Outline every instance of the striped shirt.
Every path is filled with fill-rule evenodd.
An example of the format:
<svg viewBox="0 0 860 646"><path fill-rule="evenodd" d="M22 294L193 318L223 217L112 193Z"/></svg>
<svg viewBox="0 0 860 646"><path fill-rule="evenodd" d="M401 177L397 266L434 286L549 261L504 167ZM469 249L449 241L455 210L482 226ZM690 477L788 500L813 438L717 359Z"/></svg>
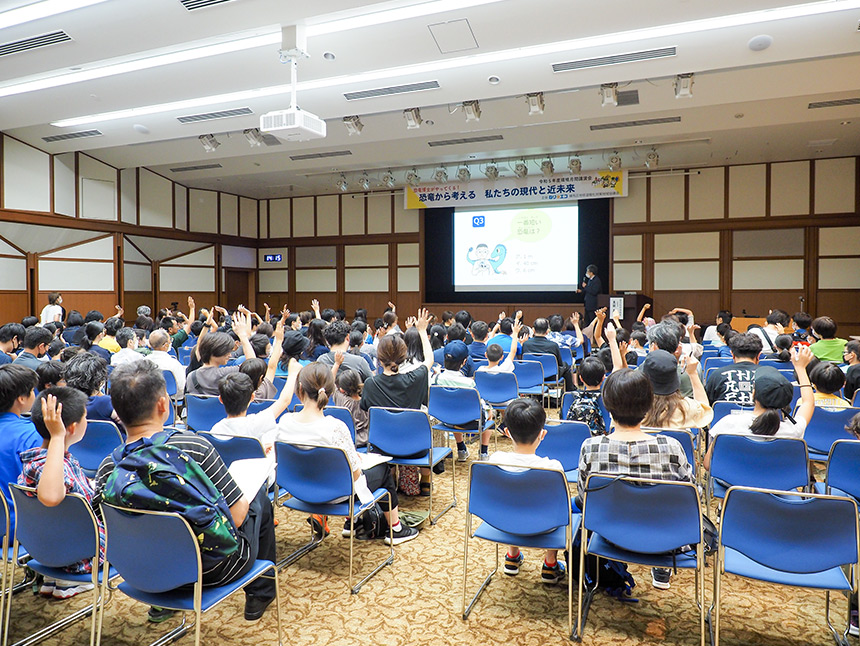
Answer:
<svg viewBox="0 0 860 646"><path fill-rule="evenodd" d="M192 433L180 431L172 435L169 441L170 445L188 454L201 468L224 497L227 504L230 508L241 499L243 495L221 458L209 441ZM239 550L213 568L204 572L204 585L219 585L232 581L245 567L251 555L251 548L240 530L239 535ZM95 486L94 507L97 511L101 501L101 493L107 480L115 466L112 455L108 455L101 464L97 472Z"/></svg>

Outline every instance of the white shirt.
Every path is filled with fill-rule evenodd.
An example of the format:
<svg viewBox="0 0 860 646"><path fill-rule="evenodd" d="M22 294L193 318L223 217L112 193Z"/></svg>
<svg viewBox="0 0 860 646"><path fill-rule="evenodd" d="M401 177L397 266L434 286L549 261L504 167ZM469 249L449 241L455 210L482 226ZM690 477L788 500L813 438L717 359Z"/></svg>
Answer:
<svg viewBox="0 0 860 646"><path fill-rule="evenodd" d="M711 428L708 435L712 438L722 434L745 435L751 435L750 426L756 416L750 411L736 411L719 419ZM782 420L776 433L769 437L788 438L797 438L802 439L807 425L805 419L798 417L795 424L786 419ZM770 436L753 436L766 438Z"/></svg>
<svg viewBox="0 0 860 646"><path fill-rule="evenodd" d="M175 379L177 386L177 391L176 398L179 399L184 396L186 381L186 367L181 364L176 358L163 351L153 351L144 357L152 362L163 371L168 371L172 373Z"/></svg>
<svg viewBox="0 0 860 646"><path fill-rule="evenodd" d="M487 462L501 466L507 471L520 472L527 470L529 468L537 468L552 469L564 472L562 464L557 460L545 457L541 457L534 454L525 454L503 451L496 451L490 457Z"/></svg>
<svg viewBox="0 0 860 646"><path fill-rule="evenodd" d="M213 426L210 432L214 435L236 437L250 437L258 439L268 452L274 442L278 432L278 426L271 409L267 408L260 412L242 417L235 417L222 419Z"/></svg>
<svg viewBox="0 0 860 646"><path fill-rule="evenodd" d="M133 349L127 347L125 348L121 348L119 352L112 354L110 362L111 366L118 366L136 362L145 358L145 356Z"/></svg>
<svg viewBox="0 0 860 646"><path fill-rule="evenodd" d="M40 321L41 325L45 325L46 323L53 322L56 316L58 315L62 316L62 310L61 306L54 304L50 304L45 306L41 312L40 317Z"/></svg>
<svg viewBox="0 0 860 646"><path fill-rule="evenodd" d="M757 335L761 339L764 352L771 352L776 338L779 334L777 330L773 330L766 327L754 328L750 330L750 332ZM767 338L765 338L765 333L766 333L771 342L770 344Z"/></svg>
<svg viewBox="0 0 860 646"><path fill-rule="evenodd" d="M717 332L717 325L712 325L707 327L704 333L703 337L703 341L711 341L713 346L718 347L725 345L721 340Z"/></svg>

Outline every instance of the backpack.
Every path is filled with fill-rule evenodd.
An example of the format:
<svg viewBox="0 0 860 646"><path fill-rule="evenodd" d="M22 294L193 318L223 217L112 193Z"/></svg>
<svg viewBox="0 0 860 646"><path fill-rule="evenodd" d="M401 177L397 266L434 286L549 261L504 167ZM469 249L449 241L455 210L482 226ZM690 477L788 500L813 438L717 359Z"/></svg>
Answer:
<svg viewBox="0 0 860 646"><path fill-rule="evenodd" d="M638 599L632 597L632 591L636 584L625 563L606 559L592 554L587 554L584 572L585 579L584 584L591 587L597 579L599 588L605 590L606 593L620 601L638 602ZM567 559L570 575L578 580L581 551L580 537L578 533L570 554Z"/></svg>
<svg viewBox="0 0 860 646"><path fill-rule="evenodd" d="M588 391L579 391L573 393L573 401L567 413L567 420L578 421L586 423L591 430L592 436L602 435L606 435L605 421L597 401L599 395L599 391L594 391L593 395Z"/></svg>
<svg viewBox="0 0 860 646"><path fill-rule="evenodd" d="M229 508L223 496L197 462L185 452L169 444L174 431L157 433L132 444L119 447L111 454L115 465L103 488L102 499L109 504L134 509L177 512L189 523L198 541L204 571L208 571L239 550L239 539Z"/></svg>
<svg viewBox="0 0 860 646"><path fill-rule="evenodd" d="M389 533L389 527L381 506L376 502L372 507L368 508L361 516L356 524L356 540L369 540L383 538Z"/></svg>

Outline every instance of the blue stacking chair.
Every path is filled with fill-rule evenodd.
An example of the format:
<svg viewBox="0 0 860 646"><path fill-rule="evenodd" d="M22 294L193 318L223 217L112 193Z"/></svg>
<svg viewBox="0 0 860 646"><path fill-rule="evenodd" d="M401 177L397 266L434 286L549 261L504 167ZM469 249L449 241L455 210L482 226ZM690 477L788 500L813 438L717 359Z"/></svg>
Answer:
<svg viewBox="0 0 860 646"><path fill-rule="evenodd" d="M234 582L218 586L204 586L199 544L190 525L179 513L136 510L129 510L103 503L101 507L108 538L106 560L124 578L118 589L132 599L153 606L194 613L195 646L201 646L202 615L251 582L262 576L275 578L278 631L278 644L283 643L281 627L280 602L277 569L273 562L265 560L256 560L248 572ZM188 629L184 620L182 624L155 643L166 644L186 633ZM154 567L151 559L141 557L145 554L158 554L158 567Z"/></svg>
<svg viewBox="0 0 860 646"><path fill-rule="evenodd" d="M187 366L190 364L191 355L194 351L194 347L181 346L178 351L178 359L182 365Z"/></svg>
<svg viewBox="0 0 860 646"><path fill-rule="evenodd" d="M23 581L14 586L13 575L16 562L24 562L27 556L27 550L20 544L17 550L13 552L14 538L10 529L10 517L9 510L5 495L0 491L0 544L2 562L0 562L0 582L2 586L0 590L0 643L5 644L4 638L9 621L6 617L6 604L11 602L11 595L29 586L29 580L25 577Z"/></svg>
<svg viewBox="0 0 860 646"><path fill-rule="evenodd" d="M853 407L860 407L860 388L858 388L853 395L852 404Z"/></svg>
<svg viewBox="0 0 860 646"><path fill-rule="evenodd" d="M560 354L563 362L572 367L574 366L574 359L573 354L569 346L559 346Z"/></svg>
<svg viewBox="0 0 860 646"><path fill-rule="evenodd" d="M723 401L716 401L713 405L714 414L710 426L712 427L721 419L726 416L736 412L747 411L752 411L753 409L752 405L744 406L735 402Z"/></svg>
<svg viewBox="0 0 860 646"><path fill-rule="evenodd" d="M499 569L499 545L516 545L523 548L570 550L574 536L579 530L580 516L572 513L571 502L566 479L561 472L549 469L535 468L518 471L511 471L489 463L472 463L470 467L468 500L465 530L463 580L462 617L466 620L482 593ZM469 545L472 538L478 538L495 543L495 564L467 606ZM572 603L573 579L568 573L568 634L572 634ZM483 522L473 530L473 515Z"/></svg>
<svg viewBox="0 0 860 646"><path fill-rule="evenodd" d="M723 498L730 486L747 486L786 491L806 487L809 483L807 447L802 439L731 435L718 435L714 440L710 465L710 483L706 489L709 497Z"/></svg>
<svg viewBox="0 0 860 646"><path fill-rule="evenodd" d="M804 433L804 439L807 444L809 452L809 459L815 461L827 461L832 445L839 440L854 439L854 436L844 429L854 415L860 413L860 408L847 408L836 411L829 411L817 406Z"/></svg>
<svg viewBox="0 0 860 646"><path fill-rule="evenodd" d="M494 427L495 421L491 419L481 424L482 414L482 408L480 398L477 389L439 386L431 386L429 392L428 412L431 417L435 418L438 422L432 429L447 432L455 432L471 435L479 434L486 430ZM480 428L470 429L463 429L464 426L468 426L476 421Z"/></svg>
<svg viewBox="0 0 860 646"><path fill-rule="evenodd" d="M445 446L434 447L430 422L428 414L420 410L371 407L369 413L369 445L375 452L393 457L389 464L420 467L430 469L430 491L428 512L431 525L436 523L439 518L456 505L456 461L452 461L452 500L440 513L433 517L433 467L452 455L452 448ZM421 457L409 457L423 452L427 454Z"/></svg>
<svg viewBox="0 0 860 646"><path fill-rule="evenodd" d="M124 439L116 424L110 421L102 420L88 420L86 431L80 441L73 444L69 447L69 452L77 459L86 475L90 478L94 478L99 467L104 458L110 454L113 450L124 443Z"/></svg>
<svg viewBox="0 0 860 646"><path fill-rule="evenodd" d="M490 405L495 411L504 411L508 403L520 397L516 375L511 372L501 372L493 373L485 371L476 371L475 376L476 387L482 399Z"/></svg>
<svg viewBox="0 0 860 646"><path fill-rule="evenodd" d="M565 420L567 419L568 412L573 402L573 393L568 392L563 396L561 408L559 414L559 418ZM606 431L609 432L611 428L612 424L611 416L606 408L601 395L599 396L597 401L599 409L603 418Z"/></svg>
<svg viewBox="0 0 860 646"><path fill-rule="evenodd" d="M738 487L728 489L723 505L719 530L719 548L714 581L714 646L720 646L721 578L727 573L751 579L791 586L826 590L825 620L837 644L847 644L848 623L841 634L830 622L830 591L857 592L858 562L858 508L854 499L816 494ZM843 568L851 572L851 579L846 577Z"/></svg>
<svg viewBox="0 0 860 646"><path fill-rule="evenodd" d="M338 419L346 425L350 432L352 439L354 445L356 441L356 433L354 420L349 409L343 407L331 405L327 405L323 410L324 415Z"/></svg>
<svg viewBox="0 0 860 646"><path fill-rule="evenodd" d="M518 386L520 395L540 395L542 399L547 390L544 381L543 365L537 361L520 361L514 360L514 373L517 378Z"/></svg>
<svg viewBox="0 0 860 646"><path fill-rule="evenodd" d="M558 363L555 355L544 353L524 353L522 357L523 361L538 361L541 365L543 370L544 382L546 387L545 394L549 400L550 388L561 389L562 397L564 393L564 379L560 376ZM561 402L561 397L558 397L558 401Z"/></svg>
<svg viewBox="0 0 860 646"><path fill-rule="evenodd" d="M642 427L641 430L649 434L662 435L676 439L682 445L686 457L694 473L698 478L698 465L696 447L696 436L691 429L666 429Z"/></svg>
<svg viewBox="0 0 860 646"><path fill-rule="evenodd" d="M704 566L705 562L701 504L697 486L690 482L679 482L627 477L613 477L591 474L586 481L586 489L583 493L582 531L579 578L579 600L577 620L577 639L582 638L589 608L599 581L595 581L592 588L586 590L584 569L587 555L593 555L607 559L652 567L696 569L696 600L700 613L700 645L705 644Z"/></svg>
<svg viewBox="0 0 860 646"><path fill-rule="evenodd" d="M167 394L170 398L171 404L170 414L164 425L167 426L173 426L175 422L177 411L177 406L176 397L178 390L176 380L174 374L168 370L164 370L162 373L165 380Z"/></svg>
<svg viewBox="0 0 860 646"><path fill-rule="evenodd" d="M814 486L817 493L823 493L840 496L849 496L860 502L860 471L857 467L860 462L860 441L853 439L840 439L832 444L828 459L825 482L816 482Z"/></svg>
<svg viewBox="0 0 860 646"><path fill-rule="evenodd" d="M472 361L473 365L477 372L477 368L484 366L488 366L489 364L489 360L485 359L478 358L472 357Z"/></svg>
<svg viewBox="0 0 860 646"><path fill-rule="evenodd" d="M228 468L235 461L245 459L265 458L266 454L265 449L262 444L257 438L241 436L225 436L216 434L206 431L200 431L198 434L207 439L211 443L218 453L224 463Z"/></svg>
<svg viewBox="0 0 860 646"><path fill-rule="evenodd" d="M35 489L12 484L11 490L16 516L16 527L13 551L17 552L20 544L32 558L25 564L31 569L49 579L58 579L93 585L93 603L38 631L17 644L35 644L91 614L90 646L97 644L97 624L106 596L100 593L100 583L104 581L105 567L99 566L99 536L98 525L89 502L82 495L69 493L58 506L46 507L37 498ZM93 566L91 574L70 574L62 568L85 559L92 559ZM12 595L7 601L5 633L8 639ZM108 568L107 578L117 577L117 571ZM57 535L61 527L61 540Z"/></svg>
<svg viewBox="0 0 860 646"><path fill-rule="evenodd" d="M292 495L283 502L283 506L308 514L314 514L346 517L354 528L363 514L381 499L387 498L390 506L391 496L386 489L380 488L372 492L373 500L363 504L357 498L354 488L353 474L346 452L340 448L320 447L303 447L282 442L275 442L277 465L277 483ZM357 594L362 586L382 569L394 561L393 540L393 530L389 524L389 555L358 583L353 585L353 562L355 531L350 532L349 543L349 573L348 584L353 595ZM294 562L319 545L321 538L314 538L312 533L312 540L278 562L279 569ZM343 499L343 502L330 502Z"/></svg>
<svg viewBox="0 0 860 646"><path fill-rule="evenodd" d="M212 396L188 394L186 397L186 409L187 413L186 422L188 428L196 432L203 431L208 431L218 422L227 417L226 411L218 396Z"/></svg>
<svg viewBox="0 0 860 646"><path fill-rule="evenodd" d="M578 469L582 443L592 436L588 425L583 422L562 420L556 423L545 423L546 434L535 451L536 455L558 460L564 468L566 478L569 483L576 483L578 478Z"/></svg>

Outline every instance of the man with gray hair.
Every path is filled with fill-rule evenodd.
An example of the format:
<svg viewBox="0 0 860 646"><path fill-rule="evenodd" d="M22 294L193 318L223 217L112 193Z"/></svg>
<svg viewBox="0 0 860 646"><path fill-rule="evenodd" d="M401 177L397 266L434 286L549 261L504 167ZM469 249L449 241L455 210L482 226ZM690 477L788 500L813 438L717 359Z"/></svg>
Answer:
<svg viewBox="0 0 860 646"><path fill-rule="evenodd" d="M156 329L150 334L149 341L152 352L144 358L156 364L162 371L166 371L172 373L175 379L177 387L176 400L184 398L184 393L186 381L186 368L174 357L168 353L171 345L171 338L167 331L160 329Z"/></svg>
<svg viewBox="0 0 860 646"><path fill-rule="evenodd" d="M137 317L151 317L151 308L146 305L142 305L137 308Z"/></svg>

